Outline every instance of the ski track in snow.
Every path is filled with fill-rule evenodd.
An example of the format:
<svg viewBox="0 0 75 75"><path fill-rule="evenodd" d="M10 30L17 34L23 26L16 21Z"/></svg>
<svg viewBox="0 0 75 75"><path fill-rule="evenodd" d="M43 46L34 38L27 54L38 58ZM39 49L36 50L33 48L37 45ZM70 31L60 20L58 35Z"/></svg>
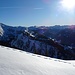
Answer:
<svg viewBox="0 0 75 75"><path fill-rule="evenodd" d="M0 75L75 75L75 61L70 62L72 61L68 61L52 58L43 56L34 54L32 53L27 52L16 49L6 47L2 46L0 46Z"/></svg>
<svg viewBox="0 0 75 75"><path fill-rule="evenodd" d="M71 64L73 63L62 60L58 59L54 59L52 58L40 55L38 55L31 53L20 50L12 48L2 46L0 47L5 48L9 50L20 51L18 52L30 54L33 56L42 57L42 58L51 60L64 63L70 64L74 66L75 67L74 65L75 65L75 64Z"/></svg>
<svg viewBox="0 0 75 75"><path fill-rule="evenodd" d="M55 59L48 57L40 55L38 55L31 53L20 50L12 48L2 46L0 47L5 48L9 50L20 51L18 52L30 54L33 56L35 56L45 59L47 59L59 62L70 64L74 66L75 64L73 64L70 62L64 61L66 60Z"/></svg>

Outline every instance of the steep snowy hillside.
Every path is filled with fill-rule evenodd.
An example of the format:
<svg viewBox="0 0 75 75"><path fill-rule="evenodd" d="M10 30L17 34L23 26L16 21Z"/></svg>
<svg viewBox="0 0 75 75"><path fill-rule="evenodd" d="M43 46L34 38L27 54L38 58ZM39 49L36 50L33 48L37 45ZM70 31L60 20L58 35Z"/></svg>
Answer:
<svg viewBox="0 0 75 75"><path fill-rule="evenodd" d="M70 62L68 61L69 62L65 61L56 59L54 59L47 57L42 56L30 53L29 53L15 49L4 47L0 46L0 75L75 75L75 69L74 62L72 65L70 60Z"/></svg>
<svg viewBox="0 0 75 75"><path fill-rule="evenodd" d="M0 36L2 36L4 31L3 30L1 26L0 27Z"/></svg>

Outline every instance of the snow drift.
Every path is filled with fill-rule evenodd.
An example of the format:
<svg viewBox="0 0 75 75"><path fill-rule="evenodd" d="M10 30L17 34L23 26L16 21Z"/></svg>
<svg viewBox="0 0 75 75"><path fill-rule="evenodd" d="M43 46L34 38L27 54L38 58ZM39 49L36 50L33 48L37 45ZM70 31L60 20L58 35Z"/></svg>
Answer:
<svg viewBox="0 0 75 75"><path fill-rule="evenodd" d="M71 61L67 61L69 62L65 61L56 59L54 59L47 57L43 56L30 53L29 53L19 50L6 47L0 46L0 75L75 75L75 68L74 63L72 60L73 63L71 63Z"/></svg>

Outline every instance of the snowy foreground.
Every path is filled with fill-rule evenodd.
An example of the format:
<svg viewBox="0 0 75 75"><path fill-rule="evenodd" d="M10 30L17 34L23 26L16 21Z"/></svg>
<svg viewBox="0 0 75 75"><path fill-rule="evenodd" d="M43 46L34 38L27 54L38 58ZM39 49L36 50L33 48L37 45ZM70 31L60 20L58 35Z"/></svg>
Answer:
<svg viewBox="0 0 75 75"><path fill-rule="evenodd" d="M75 64L74 66L75 62L75 61L67 61L55 59L43 56L30 53L25 52L15 49L4 47L0 46L0 75L75 75Z"/></svg>

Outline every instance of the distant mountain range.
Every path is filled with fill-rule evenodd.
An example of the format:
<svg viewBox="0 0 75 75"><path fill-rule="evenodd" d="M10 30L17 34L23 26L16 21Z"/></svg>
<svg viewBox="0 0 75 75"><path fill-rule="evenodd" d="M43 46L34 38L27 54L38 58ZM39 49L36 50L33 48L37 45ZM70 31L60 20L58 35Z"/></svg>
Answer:
<svg viewBox="0 0 75 75"><path fill-rule="evenodd" d="M28 27L20 27L22 26L16 27L8 26L4 24L0 23L0 45L2 45L15 48L23 50L28 52L32 52L33 53L42 55L55 58L62 59L67 59L65 60L71 59L75 59L75 38L74 40L75 36L75 27L74 25L70 26L59 26L59 25L47 27L43 26L38 27L34 26L30 27L26 28Z"/></svg>

